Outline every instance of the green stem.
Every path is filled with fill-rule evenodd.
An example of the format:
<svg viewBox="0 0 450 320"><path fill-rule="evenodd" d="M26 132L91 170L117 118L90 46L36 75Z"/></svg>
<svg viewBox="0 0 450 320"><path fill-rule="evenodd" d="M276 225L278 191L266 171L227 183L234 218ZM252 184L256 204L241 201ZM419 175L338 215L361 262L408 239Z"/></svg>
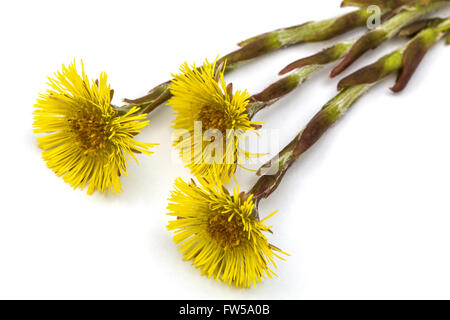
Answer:
<svg viewBox="0 0 450 320"><path fill-rule="evenodd" d="M339 65L335 67L331 73L331 77L335 77L341 73L368 50L376 48L384 42L390 39L396 35L405 27L413 23L428 14L449 5L450 1L446 0L444 1L433 1L427 4L422 4L421 1L417 1L412 4L403 6L399 10L399 12L376 28L369 31L357 41Z"/></svg>
<svg viewBox="0 0 450 320"><path fill-rule="evenodd" d="M135 107L139 107L139 113L149 113L155 109L159 106L165 103L171 96L169 87L171 82L170 80L159 85L153 89L146 95L140 98L132 100L130 99L123 99L127 104L121 107L117 108L119 114L124 114L128 112L131 108Z"/></svg>
<svg viewBox="0 0 450 320"><path fill-rule="evenodd" d="M317 142L322 135L339 119L343 116L346 112L364 93L368 91L373 84L367 84L365 85L360 85L345 89L325 105L311 120L303 130L299 132L295 138L275 157L258 170L258 176L262 175L251 189L247 194L253 194L256 202L268 197L279 185L287 171L297 159L313 145ZM271 172L262 176L263 172L269 169L276 168L276 172Z"/></svg>
<svg viewBox="0 0 450 320"><path fill-rule="evenodd" d="M450 17L437 26L428 28L419 33L403 47L388 54L372 64L357 71L341 81L340 85L342 89L339 94L332 99L323 107L282 151L258 170L258 175L262 175L246 195L253 194L256 203L270 195L279 185L287 171L297 159L313 146L333 124L337 122L357 100L373 86L390 74L397 71L401 71L397 82L403 85L409 80L423 57L433 45L439 41L450 30ZM277 171L266 173L269 168Z"/></svg>
<svg viewBox="0 0 450 320"><path fill-rule="evenodd" d="M232 71L244 63L261 56L280 49L305 42L313 42L326 40L340 35L354 29L365 25L367 20L372 13L363 8L338 17L315 22L308 22L304 24L292 27L276 30L253 37L239 43L240 48L226 55L218 60L217 65L226 61L226 72ZM137 106L141 113L151 112L159 106L167 101L171 96L169 88L170 81L158 85L154 88L146 95L137 99L125 99L124 101L129 104L117 109L120 113L124 113L132 107ZM383 8L383 14L395 8L398 4L391 4Z"/></svg>
<svg viewBox="0 0 450 320"><path fill-rule="evenodd" d="M247 111L250 120L260 111L266 107L275 103L306 81L311 75L330 63L338 60L345 56L351 49L358 39L339 43L316 54L298 60L290 64L283 69L279 74L284 74L290 72L290 74L274 83L261 92L251 97L251 101L248 106ZM417 24L406 27L404 34L417 34L423 30L428 29L425 33L427 32L432 34L445 32L448 27L447 19L435 18L434 19L424 20ZM401 49L384 57L379 63L383 65L381 77L394 71L390 68L395 68L402 58L402 54ZM373 70L368 70L368 74L372 76L377 75ZM432 42L439 39L428 36L426 38L432 38Z"/></svg>
<svg viewBox="0 0 450 320"><path fill-rule="evenodd" d="M321 69L325 65L311 65L299 69L287 76L274 83L260 93L255 95L251 97L250 102L247 109L248 116L250 120L260 111L266 107L272 105L292 91L297 87L307 80L310 75Z"/></svg>
<svg viewBox="0 0 450 320"><path fill-rule="evenodd" d="M327 65L343 57L351 47L354 41L348 41L346 42L339 43L316 54L296 61L289 65L280 72L284 74L289 70L290 74L275 82L259 93L252 96L247 111L250 120L261 110L275 103L306 81L311 75L320 70Z"/></svg>

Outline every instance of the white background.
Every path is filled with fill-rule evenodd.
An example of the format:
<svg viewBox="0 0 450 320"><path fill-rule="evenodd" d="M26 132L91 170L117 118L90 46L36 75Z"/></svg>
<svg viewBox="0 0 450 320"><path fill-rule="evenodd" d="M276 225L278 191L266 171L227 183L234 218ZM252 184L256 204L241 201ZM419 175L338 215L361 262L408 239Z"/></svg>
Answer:
<svg viewBox="0 0 450 320"><path fill-rule="evenodd" d="M262 216L278 209L279 213L271 219L274 235L269 235L270 241L291 254L287 261L278 263L277 277L248 290L239 290L200 276L199 270L184 262L165 227L169 218L166 214L167 197L176 176L189 177L188 171L172 159L170 122L173 118L171 107L162 107L150 115L152 123L138 139L160 143L151 157L139 156L140 165L131 164L128 178L122 179L124 192L118 196L86 195L85 191L73 190L44 165L32 131L32 109L38 94L46 89L46 78L74 59L83 59L88 73L93 79L106 70L115 93L115 103L126 97L138 97L155 85L168 79L184 61L200 63L233 50L239 40L273 29L338 15L351 9L339 9L339 0L315 1L81 1L11 1L2 3L0 14L0 64L2 168L0 228L0 298L38 298L213 299L450 298L450 205L449 201L450 153L449 48L440 43L429 54L406 90L396 96L388 90L395 78L390 78L373 89L300 160L291 168L277 191L260 205ZM260 113L255 120L267 121L265 129L279 129L281 146L285 145L336 92L337 79L327 79L328 68L275 106ZM334 41L325 43L301 45L270 55L249 64L226 77L237 88L246 88L255 94L277 78L277 72L289 62L313 53ZM347 73L389 51L404 41L396 40L366 55ZM257 178L250 173L240 172L237 177L246 190ZM339 38L348 39L358 34L354 32Z"/></svg>

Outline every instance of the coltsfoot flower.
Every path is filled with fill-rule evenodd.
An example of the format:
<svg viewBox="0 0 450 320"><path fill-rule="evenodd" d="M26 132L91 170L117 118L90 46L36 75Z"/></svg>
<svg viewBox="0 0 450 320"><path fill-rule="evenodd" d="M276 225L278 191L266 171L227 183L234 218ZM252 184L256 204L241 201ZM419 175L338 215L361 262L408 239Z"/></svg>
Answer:
<svg viewBox="0 0 450 320"><path fill-rule="evenodd" d="M176 180L175 189L172 193L168 204L169 214L178 218L169 222L168 229L175 231L174 242L180 246L180 250L184 255L184 260L192 260L193 265L201 269L202 274L235 286L246 288L261 282L264 277L271 278L274 273L271 268L276 267L274 257L282 258L276 253L285 253L269 243L263 232L270 232L270 227L265 225L265 221L272 216L275 212L260 221L251 195L247 196L239 193L239 186L230 195L218 178L212 176L207 179L199 178L199 186L194 181L187 183L181 179Z"/></svg>
<svg viewBox="0 0 450 320"><path fill-rule="evenodd" d="M234 174L238 165L238 161L251 155L239 148L239 141L245 138L246 133L258 128L260 123L250 121L247 111L250 95L246 90L233 92L231 84L227 85L224 79L224 64L217 67L215 63L211 64L207 60L201 68L191 67L186 63L181 66L181 74L175 75L170 88L172 98L168 101L174 110L176 117L173 123L173 128L179 130L180 138L174 144L180 151L181 156L193 174L200 177L209 175L212 171L219 172L220 178L224 181L228 181Z"/></svg>
<svg viewBox="0 0 450 320"><path fill-rule="evenodd" d="M155 144L139 142L133 139L150 121L145 121L145 115L137 113L137 108L132 108L122 115L111 105L111 101L113 92L107 82L107 77L105 73L101 74L99 80L91 82L86 75L83 66L80 75L74 62L67 67L63 65L61 72L57 72L54 78L49 78L49 88L45 94L41 94L35 106L34 117L34 132L47 134L38 138L38 144L43 150L42 156L48 167L74 188L88 186L87 193L91 194L96 190L102 193L107 192L115 193L121 191L120 176L127 175L127 161L131 158L137 161L134 152L150 154L149 148Z"/></svg>

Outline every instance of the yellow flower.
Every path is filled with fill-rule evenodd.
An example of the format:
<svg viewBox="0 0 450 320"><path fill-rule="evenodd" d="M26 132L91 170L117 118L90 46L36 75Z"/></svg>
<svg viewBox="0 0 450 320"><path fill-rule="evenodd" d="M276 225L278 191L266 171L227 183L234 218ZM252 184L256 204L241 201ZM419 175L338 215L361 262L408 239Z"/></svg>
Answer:
<svg viewBox="0 0 450 320"><path fill-rule="evenodd" d="M187 183L180 179L175 182L175 190L171 194L168 207L169 215L177 217L177 220L170 221L167 227L170 231L175 229L174 242L180 246L180 250L184 255L184 260L192 260L193 265L201 269L202 274L235 286L246 288L261 282L262 278L267 277L271 278L274 273L271 268L275 266L274 257L282 258L275 252L285 253L269 243L263 232L270 232L270 228L263 222L277 212L272 213L263 220L259 220L252 196L247 197L239 193L239 186L235 189L232 195L223 187L218 177L209 177L207 181L204 177L199 179L200 187L193 182Z"/></svg>
<svg viewBox="0 0 450 320"><path fill-rule="evenodd" d="M133 153L138 152L150 154L148 150L153 144L134 141L133 137L140 132L150 122L142 120L146 118L144 114L137 114L137 108L132 108L123 115L119 115L118 111L111 106L112 91L107 83L107 75L102 73L99 80L91 83L85 73L83 63L81 75L77 71L76 66L73 62L67 67L63 65L61 72L57 72L54 79L49 78L49 88L45 94L41 94L35 106L34 117L34 132L48 134L38 138L38 144L43 150L43 158L46 162L47 166L74 188L88 186L87 194L91 194L97 189L101 194L108 191L112 193L121 192L120 175L127 175L127 162L131 157L137 161Z"/></svg>
<svg viewBox="0 0 450 320"><path fill-rule="evenodd" d="M198 177L207 176L213 171L218 171L222 180L227 181L234 175L239 161L251 155L239 148L239 140L244 139L247 131L256 129L260 123L250 122L247 111L250 95L246 90L233 93L231 83L228 87L224 79L224 66L222 65L216 68L216 63L211 64L206 60L203 66L199 68L184 63L180 70L182 74L174 75L170 89L172 96L168 103L173 107L176 117L173 123L173 128L180 130L179 134L187 134L188 138L182 137L174 143L191 172ZM205 137L205 133L212 133L212 137ZM199 129L199 123L201 123L201 129Z"/></svg>

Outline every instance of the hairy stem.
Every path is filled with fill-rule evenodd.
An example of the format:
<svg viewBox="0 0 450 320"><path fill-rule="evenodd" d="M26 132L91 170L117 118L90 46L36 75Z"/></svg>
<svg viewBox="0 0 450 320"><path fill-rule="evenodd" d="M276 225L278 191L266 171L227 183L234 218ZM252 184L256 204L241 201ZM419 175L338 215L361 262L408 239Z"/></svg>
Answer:
<svg viewBox="0 0 450 320"><path fill-rule="evenodd" d="M390 74L399 71L399 75L396 86L404 87L429 49L450 31L450 17L436 26L425 29L418 34L404 46L383 57L376 62L355 72L342 80L339 85L342 90L324 106L280 153L260 168L257 174L262 175L247 194L253 194L257 202L273 193L279 185L287 171L297 159L319 140L326 131L344 115L351 106L374 85Z"/></svg>
<svg viewBox="0 0 450 320"><path fill-rule="evenodd" d="M307 42L313 42L327 40L345 33L358 27L364 26L372 13L364 7L338 17L315 22L309 22L299 25L287 28L279 29L250 38L239 43L240 48L224 56L218 60L218 64L226 61L226 72L232 71L244 63L261 56L280 49L302 43ZM146 95L140 98L124 100L127 104L138 107L141 113L147 113L152 111L160 105L165 103L171 96L169 87L170 81L161 84L155 87ZM382 13L386 13L398 7L399 3L393 1L382 7ZM125 104L123 111L118 108L119 112L124 112L131 107Z"/></svg>
<svg viewBox="0 0 450 320"><path fill-rule="evenodd" d="M331 77L335 77L345 70L362 55L371 49L374 49L383 43L397 35L402 29L430 13L438 10L450 4L450 0L441 1L427 0L426 4L421 1L416 1L410 4L400 7L391 18L384 21L381 25L374 29L369 31L360 38L356 42L341 62L341 63L334 68L330 75Z"/></svg>

